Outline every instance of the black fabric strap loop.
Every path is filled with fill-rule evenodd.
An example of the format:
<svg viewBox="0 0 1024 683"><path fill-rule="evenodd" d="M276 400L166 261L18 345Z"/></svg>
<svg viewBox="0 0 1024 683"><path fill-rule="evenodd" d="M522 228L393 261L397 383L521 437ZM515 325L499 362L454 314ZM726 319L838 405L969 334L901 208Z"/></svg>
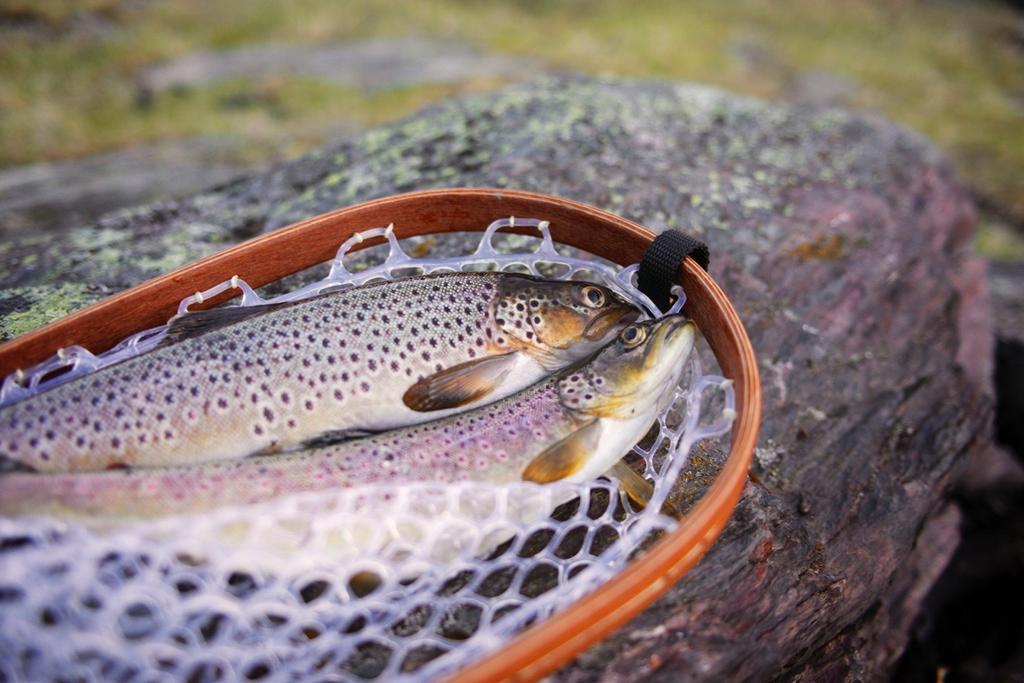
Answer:
<svg viewBox="0 0 1024 683"><path fill-rule="evenodd" d="M687 234L674 230L666 230L657 236L645 252L640 263L638 275L638 287L660 310L665 311L670 307L670 291L680 266L687 256L693 258L705 271L709 267L710 253L706 244Z"/></svg>

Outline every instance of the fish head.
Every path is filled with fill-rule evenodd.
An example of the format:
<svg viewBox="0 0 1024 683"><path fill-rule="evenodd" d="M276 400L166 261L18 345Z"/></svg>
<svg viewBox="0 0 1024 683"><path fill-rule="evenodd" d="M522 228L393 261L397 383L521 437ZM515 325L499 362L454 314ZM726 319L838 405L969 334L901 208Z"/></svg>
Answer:
<svg viewBox="0 0 1024 683"><path fill-rule="evenodd" d="M588 282L546 280L525 276L507 277L500 286L494 309L494 322L510 347L528 354L550 371L554 371L590 355L605 345L624 328L639 317L641 311L607 288Z"/></svg>
<svg viewBox="0 0 1024 683"><path fill-rule="evenodd" d="M697 325L680 315L673 315L656 320L631 323L622 329L617 338L600 351L591 361L568 374L560 383L559 392L561 403L570 410L590 417L626 420L660 412L671 399L684 371L685 363L695 343Z"/></svg>

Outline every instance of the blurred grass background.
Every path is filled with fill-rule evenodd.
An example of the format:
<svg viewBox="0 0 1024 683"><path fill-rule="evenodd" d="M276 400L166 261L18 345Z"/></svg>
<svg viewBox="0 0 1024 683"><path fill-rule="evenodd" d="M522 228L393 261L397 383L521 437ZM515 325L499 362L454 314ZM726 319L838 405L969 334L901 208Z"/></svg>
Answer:
<svg viewBox="0 0 1024 683"><path fill-rule="evenodd" d="M475 78L456 83L409 85L377 90L341 85L303 76L274 75L231 79L144 97L138 79L149 66L201 51L270 44L327 45L379 37L415 37L457 42L487 52L533 59L539 70L563 70L590 74L697 81L763 97L791 99L803 73L824 73L847 91L842 104L879 112L930 137L949 154L985 209L980 249L996 257L1024 258L1024 12L999 2L859 0L834 3L818 0L656 1L642 2L524 0L352 1L317 0L222 2L195 0L0 0L0 167L72 158L151 142L197 136L226 136L235 140L234 161L250 166L292 156L343 133L403 116L426 103L455 94L498 87L510 77Z"/></svg>

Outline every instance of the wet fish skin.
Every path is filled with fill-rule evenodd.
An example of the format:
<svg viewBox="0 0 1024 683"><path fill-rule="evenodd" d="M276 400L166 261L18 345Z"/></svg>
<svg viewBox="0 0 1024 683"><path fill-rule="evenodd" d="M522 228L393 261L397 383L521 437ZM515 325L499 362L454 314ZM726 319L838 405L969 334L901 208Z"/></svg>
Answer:
<svg viewBox="0 0 1024 683"><path fill-rule="evenodd" d="M527 478L536 481L588 481L606 472L647 432L680 379L684 362L693 345L695 326L677 316L631 326L586 364L563 371L515 395L477 409L424 424L304 452L174 468L79 474L12 474L0 478L0 511L4 514L70 514L105 518L138 517L207 510L229 504L250 504L292 493L379 483L483 481L501 483ZM635 344L621 337L635 328L644 336Z"/></svg>
<svg viewBox="0 0 1024 683"><path fill-rule="evenodd" d="M44 472L100 470L125 465L135 467L179 465L291 449L326 433L353 430L379 431L417 423L493 401L532 384L550 372L589 355L639 313L604 287L586 283L546 281L520 275L493 273L452 273L422 276L354 288L266 310L227 309L186 314L172 324L170 338L180 340L0 409L0 456ZM402 400L412 384L427 383L456 366L466 366L471 387L460 394L431 394L425 409ZM475 363L495 358L489 373L480 372ZM232 319L228 325L205 327L223 316Z"/></svg>

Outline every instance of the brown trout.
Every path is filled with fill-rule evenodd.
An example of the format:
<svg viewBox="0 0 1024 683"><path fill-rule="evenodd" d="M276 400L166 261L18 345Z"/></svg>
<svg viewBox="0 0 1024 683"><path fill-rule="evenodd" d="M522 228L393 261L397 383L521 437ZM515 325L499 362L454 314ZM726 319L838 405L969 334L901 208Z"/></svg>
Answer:
<svg viewBox="0 0 1024 683"><path fill-rule="evenodd" d="M564 370L515 395L465 413L360 439L301 452L174 468L70 474L15 473L0 477L0 511L4 514L67 514L106 517L141 517L172 513L205 511L223 505L254 503L293 493L380 483L484 481L497 483L524 480L545 483L559 481L586 482L610 470L646 432L671 400L694 342L695 325L678 315L660 320L631 324L588 362ZM628 492L631 484L646 485L637 475L623 483Z"/></svg>
<svg viewBox="0 0 1024 683"><path fill-rule="evenodd" d="M0 409L0 456L41 472L101 470L119 466L137 467L179 465L293 449L328 436L381 431L421 422L501 399L596 351L640 313L606 288L589 283L554 281L504 273L453 273L420 276L358 287L297 302L248 307L231 307L183 314L171 320L167 336L156 349Z"/></svg>

